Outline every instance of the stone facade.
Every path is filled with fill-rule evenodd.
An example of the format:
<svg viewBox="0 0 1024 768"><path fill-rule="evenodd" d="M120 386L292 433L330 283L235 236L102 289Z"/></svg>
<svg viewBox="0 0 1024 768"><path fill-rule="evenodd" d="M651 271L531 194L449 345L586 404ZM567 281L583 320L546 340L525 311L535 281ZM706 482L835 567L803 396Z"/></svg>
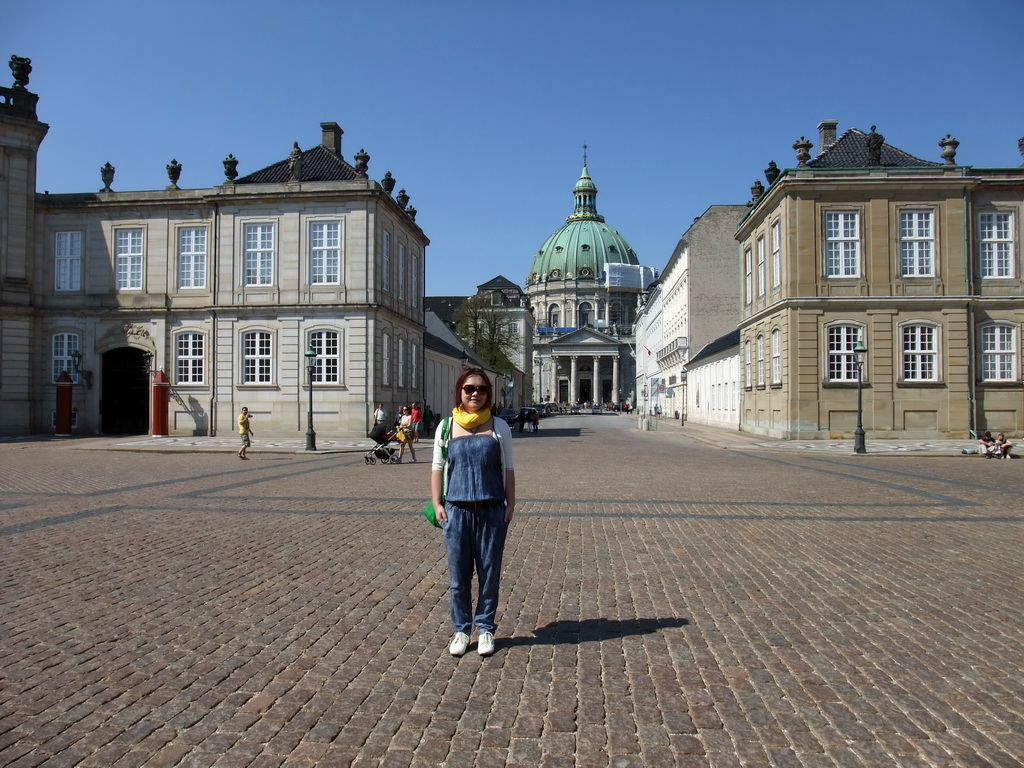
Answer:
<svg viewBox="0 0 1024 768"><path fill-rule="evenodd" d="M855 345L859 340L868 347L861 370L863 426L869 437L966 438L979 429L1021 434L1024 424L1021 402L1021 330L1024 325L1024 297L1020 253L1024 207L1024 169L978 169L954 164L946 141L943 164L917 159L883 142L881 135L851 129L836 140L832 121L823 124L824 148L815 159L785 171L754 204L736 233L741 246L743 293L740 352L743 371L742 430L784 438L852 438L858 419L858 369Z"/></svg>
<svg viewBox="0 0 1024 768"><path fill-rule="evenodd" d="M249 175L206 189L179 189L175 183L156 191L37 195L34 191L35 154L46 126L0 110L5 182L19 189L4 196L3 304L0 319L3 359L0 430L9 435L51 430L57 374L66 369L73 379L74 432L80 434L149 432L152 421L151 377L162 370L170 380L169 434L233 433L238 410L247 405L257 434L286 436L304 433L309 400L307 348L318 353L312 370L315 429L329 435L364 434L375 401L388 406L423 399L423 294L426 238L406 204L396 201L381 184L365 177L365 160L349 166L341 154L341 129L334 123L321 123L323 143Z"/></svg>

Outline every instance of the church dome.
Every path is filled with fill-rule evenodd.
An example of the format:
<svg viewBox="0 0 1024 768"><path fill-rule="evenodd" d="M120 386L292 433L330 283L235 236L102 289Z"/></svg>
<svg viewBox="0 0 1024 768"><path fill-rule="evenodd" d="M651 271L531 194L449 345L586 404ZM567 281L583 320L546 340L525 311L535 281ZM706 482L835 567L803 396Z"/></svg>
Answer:
<svg viewBox="0 0 1024 768"><path fill-rule="evenodd" d="M574 188L575 210L567 219L565 224L547 239L535 256L527 283L534 284L557 280L594 279L600 277L609 263L638 265L639 261L631 246L616 230L605 224L604 217L597 213L596 204L597 189L585 164L581 176Z"/></svg>

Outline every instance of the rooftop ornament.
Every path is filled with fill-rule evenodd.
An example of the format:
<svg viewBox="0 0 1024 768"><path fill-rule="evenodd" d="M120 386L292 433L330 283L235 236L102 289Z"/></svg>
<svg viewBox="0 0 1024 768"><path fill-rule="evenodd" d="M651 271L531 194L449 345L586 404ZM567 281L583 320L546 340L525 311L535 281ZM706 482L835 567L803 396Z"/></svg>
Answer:
<svg viewBox="0 0 1024 768"><path fill-rule="evenodd" d="M960 142L949 134L944 138L939 140L938 145L943 148L941 155L947 165L954 165L957 148Z"/></svg>
<svg viewBox="0 0 1024 768"><path fill-rule="evenodd" d="M768 167L764 171L765 177L770 187L781 174L781 173L775 161L770 161Z"/></svg>
<svg viewBox="0 0 1024 768"><path fill-rule="evenodd" d="M288 163L289 174L290 180L296 182L301 181L302 163L302 152L296 140L289 154Z"/></svg>
<svg viewBox="0 0 1024 768"><path fill-rule="evenodd" d="M869 166L882 166L881 157L882 147L884 143L884 136L876 132L876 126L872 125L871 132L866 136L867 152L867 157L866 164Z"/></svg>
<svg viewBox="0 0 1024 768"><path fill-rule="evenodd" d="M382 187L387 194L391 195L397 182L390 171L385 173L384 177L380 182Z"/></svg>
<svg viewBox="0 0 1024 768"><path fill-rule="evenodd" d="M797 168L805 168L810 158L809 150L814 145L802 135L800 139L791 146L796 152Z"/></svg>
<svg viewBox="0 0 1024 768"><path fill-rule="evenodd" d="M112 192L111 185L114 179L116 169L108 161L101 168L101 179L105 185L99 192Z"/></svg>
<svg viewBox="0 0 1024 768"><path fill-rule="evenodd" d="M230 153L223 161L224 171L227 183L233 183L238 176L237 166L239 161Z"/></svg>
<svg viewBox="0 0 1024 768"><path fill-rule="evenodd" d="M29 76L32 70L31 59L12 55L9 63L14 79L13 87L19 89L23 89L29 84Z"/></svg>
<svg viewBox="0 0 1024 768"><path fill-rule="evenodd" d="M177 182L179 181L183 166L178 163L176 159L172 159L171 163L166 166L168 177L171 183L167 187L167 189L179 189Z"/></svg>
<svg viewBox="0 0 1024 768"><path fill-rule="evenodd" d="M405 210L409 202L409 197L406 193L406 189L400 189L398 195L396 196L396 200L400 207Z"/></svg>
<svg viewBox="0 0 1024 768"><path fill-rule="evenodd" d="M756 203L764 193L765 189L760 180L755 180L750 189L752 195L752 199L751 203Z"/></svg>
<svg viewBox="0 0 1024 768"><path fill-rule="evenodd" d="M366 153L365 149L360 149L359 153L354 156L356 177L359 179L368 179L368 163L371 157Z"/></svg>

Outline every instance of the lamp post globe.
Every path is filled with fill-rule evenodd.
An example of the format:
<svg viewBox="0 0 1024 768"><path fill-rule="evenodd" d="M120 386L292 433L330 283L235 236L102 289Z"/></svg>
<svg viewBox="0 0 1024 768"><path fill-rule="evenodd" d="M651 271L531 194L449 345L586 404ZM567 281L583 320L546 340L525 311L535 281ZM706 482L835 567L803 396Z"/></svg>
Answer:
<svg viewBox="0 0 1024 768"><path fill-rule="evenodd" d="M862 393L863 367L867 350L866 345L859 338L853 350L856 358L857 380L857 424L854 436L854 453L861 454L866 453L865 438L865 433L863 427L862 410Z"/></svg>
<svg viewBox="0 0 1024 768"><path fill-rule="evenodd" d="M307 420L306 443L305 451L316 451L316 435L313 426L313 393L314 375L316 368L316 360L317 354L311 343L304 354L307 362L307 368L309 387L309 396Z"/></svg>

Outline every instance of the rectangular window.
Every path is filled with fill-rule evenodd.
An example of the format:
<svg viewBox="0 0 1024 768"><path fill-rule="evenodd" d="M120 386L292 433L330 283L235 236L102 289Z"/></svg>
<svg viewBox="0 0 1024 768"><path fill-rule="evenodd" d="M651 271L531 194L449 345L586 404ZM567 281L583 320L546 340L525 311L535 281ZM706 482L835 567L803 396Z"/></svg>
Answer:
<svg viewBox="0 0 1024 768"><path fill-rule="evenodd" d="M309 345L317 353L314 366L313 379L314 383L339 384L340 378L339 333L332 331L317 331L309 334Z"/></svg>
<svg viewBox="0 0 1024 768"><path fill-rule="evenodd" d="M261 224L248 224L244 225L243 285L248 286L267 286L273 284L274 261L274 226L271 222Z"/></svg>
<svg viewBox="0 0 1024 768"><path fill-rule="evenodd" d="M79 376L74 370L73 359L73 354L80 350L78 333L58 333L53 336L52 353L52 381L56 382L62 372L67 371L74 383L78 384Z"/></svg>
<svg viewBox="0 0 1024 768"><path fill-rule="evenodd" d="M745 302L749 304L752 300L752 252L749 248L744 251L744 264L745 286Z"/></svg>
<svg viewBox="0 0 1024 768"><path fill-rule="evenodd" d="M123 229L116 231L116 289L121 290L138 290L142 288L143 249L143 229Z"/></svg>
<svg viewBox="0 0 1024 768"><path fill-rule="evenodd" d="M340 284L341 249L340 244L340 222L311 222L310 227L310 251L309 256L311 284Z"/></svg>
<svg viewBox="0 0 1024 768"><path fill-rule="evenodd" d="M410 295L411 303L414 308L418 306L419 290L419 268L420 261L417 255L413 253L412 260L412 267L410 275Z"/></svg>
<svg viewBox="0 0 1024 768"><path fill-rule="evenodd" d="M752 369L751 371L752 361L751 343L749 340L745 342L744 348L745 352L744 369L744 383L746 387L752 387Z"/></svg>
<svg viewBox="0 0 1024 768"><path fill-rule="evenodd" d="M406 250L404 245L400 244L398 247L398 297L401 301L405 299L406 278Z"/></svg>
<svg viewBox="0 0 1024 768"><path fill-rule="evenodd" d="M764 296L766 291L766 285L765 242L762 236L757 239L757 277L758 285L757 290L758 296Z"/></svg>
<svg viewBox="0 0 1024 768"><path fill-rule="evenodd" d="M190 332L178 334L176 348L176 374L177 384L202 384L204 380L204 334Z"/></svg>
<svg viewBox="0 0 1024 768"><path fill-rule="evenodd" d="M828 211L825 215L826 259L826 277L859 277L860 255L859 222L859 213L855 211Z"/></svg>
<svg viewBox="0 0 1024 768"><path fill-rule="evenodd" d="M418 350L418 345L412 342L411 346L410 367L411 371L410 378L410 386L417 387L420 385L419 379Z"/></svg>
<svg viewBox="0 0 1024 768"><path fill-rule="evenodd" d="M937 381L937 356L935 328L931 326L921 325L905 326L902 330L902 367L903 381Z"/></svg>
<svg viewBox="0 0 1024 768"><path fill-rule="evenodd" d="M757 337L757 382L758 386L764 386L765 382L765 357L764 338L762 334Z"/></svg>
<svg viewBox="0 0 1024 768"><path fill-rule="evenodd" d="M55 239L55 291L80 291L81 285L82 232L57 232Z"/></svg>
<svg viewBox="0 0 1024 768"><path fill-rule="evenodd" d="M1012 217L1011 213L984 213L979 216L979 232L980 244L979 253L981 278L1005 278L1014 276L1014 258Z"/></svg>
<svg viewBox="0 0 1024 768"><path fill-rule="evenodd" d="M405 347L405 340L400 338L398 341L397 357L398 373L398 387L406 387L406 370Z"/></svg>
<svg viewBox="0 0 1024 768"><path fill-rule="evenodd" d="M270 332L258 331L243 334L243 384L270 384L272 380L272 341Z"/></svg>
<svg viewBox="0 0 1024 768"><path fill-rule="evenodd" d="M391 237L389 232L384 230L382 234L382 289L390 293L391 287Z"/></svg>
<svg viewBox="0 0 1024 768"><path fill-rule="evenodd" d="M840 382L855 382L857 378L856 356L854 349L860 337L861 330L858 326L848 325L829 326L827 333L828 349L828 380Z"/></svg>
<svg viewBox="0 0 1024 768"><path fill-rule="evenodd" d="M392 340L390 335L384 334L382 338L382 382L384 386L390 386L392 373Z"/></svg>
<svg viewBox="0 0 1024 768"><path fill-rule="evenodd" d="M781 331L777 329L772 331L771 340L772 347L771 352L772 383L777 384L781 383L782 379L781 356Z"/></svg>
<svg viewBox="0 0 1024 768"><path fill-rule="evenodd" d="M183 228L179 230L178 245L178 261L179 289L201 289L206 287L206 268L207 230L203 227L198 228Z"/></svg>
<svg viewBox="0 0 1024 768"><path fill-rule="evenodd" d="M1017 377L1015 335L1014 330L1011 326L996 325L983 328L982 333L982 358L981 363L982 379L988 381L1014 381Z"/></svg>
<svg viewBox="0 0 1024 768"><path fill-rule="evenodd" d="M781 258L781 229L780 222L776 221L771 226L772 269L772 278L774 287L779 287L781 284L781 275L782 271Z"/></svg>
<svg viewBox="0 0 1024 768"><path fill-rule="evenodd" d="M930 277L934 275L934 248L933 211L901 211L900 216L900 272L902 277Z"/></svg>

